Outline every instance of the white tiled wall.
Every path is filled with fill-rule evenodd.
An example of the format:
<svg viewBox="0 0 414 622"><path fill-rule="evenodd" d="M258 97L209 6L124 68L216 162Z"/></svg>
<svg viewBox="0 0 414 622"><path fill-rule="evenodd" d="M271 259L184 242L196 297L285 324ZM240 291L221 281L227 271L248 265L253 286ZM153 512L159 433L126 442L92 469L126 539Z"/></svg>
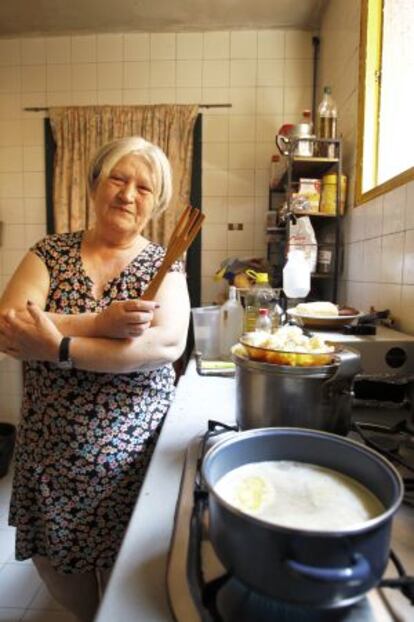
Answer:
<svg viewBox="0 0 414 622"><path fill-rule="evenodd" d="M354 196L357 117L360 0L343 1L331 0L325 13L320 33L321 43L320 86L327 84L332 85L334 97L338 103L339 129L344 139L344 168L349 177L349 190L347 214L345 218L345 263L342 287L342 300L358 308L367 309L372 306L378 309L390 308L399 329L414 335L414 182L409 183L365 204L354 208Z"/></svg>
<svg viewBox="0 0 414 622"><path fill-rule="evenodd" d="M303 108L311 106L312 48L310 32L274 30L153 34L143 33L67 36L42 38L0 39L0 220L4 223L0 259L0 285L2 289L29 245L45 234L45 211L43 113L23 111L23 107L61 105L174 103L231 103L231 108L203 109L203 208L207 216L203 230L202 275L203 303L213 301L217 287L212 278L221 261L228 256L265 256L264 218L267 207L268 171L271 153L275 152L274 137L282 122L297 122ZM1 419L15 419L20 392L18 365L10 361L0 362ZM243 223L243 231L228 231L228 222Z"/></svg>

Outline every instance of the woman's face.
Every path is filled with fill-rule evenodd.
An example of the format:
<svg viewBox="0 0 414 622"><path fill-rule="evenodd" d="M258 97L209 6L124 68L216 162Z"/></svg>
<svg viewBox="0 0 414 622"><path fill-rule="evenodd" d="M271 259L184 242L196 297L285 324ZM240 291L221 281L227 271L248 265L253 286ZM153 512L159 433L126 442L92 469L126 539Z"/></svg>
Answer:
<svg viewBox="0 0 414 622"><path fill-rule="evenodd" d="M154 181L149 167L143 159L136 155L130 154L121 158L109 173L108 177L101 180L98 184L92 196L95 207L97 224L104 227L114 228L122 232L139 234L151 218L155 202L154 193Z"/></svg>

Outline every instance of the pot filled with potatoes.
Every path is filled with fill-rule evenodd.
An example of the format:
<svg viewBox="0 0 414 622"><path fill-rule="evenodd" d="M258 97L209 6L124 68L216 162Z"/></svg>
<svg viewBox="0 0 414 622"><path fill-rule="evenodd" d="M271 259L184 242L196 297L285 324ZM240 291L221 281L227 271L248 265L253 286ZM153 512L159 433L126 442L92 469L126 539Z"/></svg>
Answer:
<svg viewBox="0 0 414 622"><path fill-rule="evenodd" d="M296 325L284 325L271 334L260 331L245 333L232 350L232 359L236 366L236 419L241 429L287 426L314 429L345 435L349 432L351 415L352 383L360 368L360 355L357 351L332 344Z"/></svg>

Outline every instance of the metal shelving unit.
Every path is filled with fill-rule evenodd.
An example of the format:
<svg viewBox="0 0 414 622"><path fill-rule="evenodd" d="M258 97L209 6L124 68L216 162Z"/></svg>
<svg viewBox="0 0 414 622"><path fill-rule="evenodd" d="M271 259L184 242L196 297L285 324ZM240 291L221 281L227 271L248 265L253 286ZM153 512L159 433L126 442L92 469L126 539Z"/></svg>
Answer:
<svg viewBox="0 0 414 622"><path fill-rule="evenodd" d="M282 271L287 257L290 228L291 222L303 216L309 216L315 231L317 245L332 249L333 255L331 271L327 273L312 273L311 278L311 289L308 299L338 301L339 279L343 262L342 217L340 213L341 197L342 151L342 144L340 139L311 139L316 148L334 144L335 158L319 157L307 157L293 155L297 145L297 140L291 139L288 144L287 163L287 170L277 188L269 190L269 212L276 211L277 217L277 225L267 227L267 257L272 269L273 287L282 287ZM337 174L336 195L336 212L332 214L294 210L292 208L292 195L295 183L301 178L316 178L321 179L327 173ZM284 219L278 217L278 213L285 213ZM280 209L283 203L284 209Z"/></svg>

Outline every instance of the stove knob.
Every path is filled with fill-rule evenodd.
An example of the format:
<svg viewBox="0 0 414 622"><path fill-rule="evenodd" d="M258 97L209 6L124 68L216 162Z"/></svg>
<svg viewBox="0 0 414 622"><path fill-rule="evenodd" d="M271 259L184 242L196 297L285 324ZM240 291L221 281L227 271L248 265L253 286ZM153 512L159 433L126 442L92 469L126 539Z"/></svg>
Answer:
<svg viewBox="0 0 414 622"><path fill-rule="evenodd" d="M407 356L406 351L399 347L394 347L387 351L385 356L385 360L388 366L392 368L400 368L405 364L407 360Z"/></svg>

